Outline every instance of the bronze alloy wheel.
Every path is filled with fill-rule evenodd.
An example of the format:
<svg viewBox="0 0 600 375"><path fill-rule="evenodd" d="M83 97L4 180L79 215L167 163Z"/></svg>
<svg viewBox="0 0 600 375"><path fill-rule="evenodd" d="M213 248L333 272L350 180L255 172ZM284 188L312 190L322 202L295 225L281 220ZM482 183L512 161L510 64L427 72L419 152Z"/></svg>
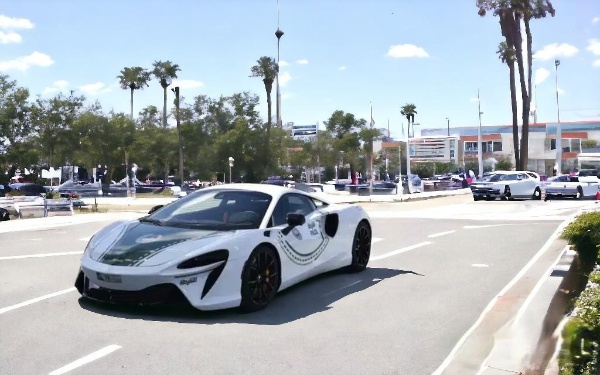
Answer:
<svg viewBox="0 0 600 375"><path fill-rule="evenodd" d="M246 312L251 312L260 310L267 306L275 297L279 288L281 278L279 261L274 250L270 247L266 246L258 246L250 255L246 263L242 272L242 281L241 292L242 300L239 308Z"/></svg>

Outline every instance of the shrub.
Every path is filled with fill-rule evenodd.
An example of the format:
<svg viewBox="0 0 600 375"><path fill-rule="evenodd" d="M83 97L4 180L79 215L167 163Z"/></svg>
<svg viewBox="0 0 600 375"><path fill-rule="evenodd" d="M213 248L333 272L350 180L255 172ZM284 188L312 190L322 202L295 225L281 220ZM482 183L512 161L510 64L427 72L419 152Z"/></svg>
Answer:
<svg viewBox="0 0 600 375"><path fill-rule="evenodd" d="M158 189L154 191L153 190L153 194L160 195L169 196L173 196L173 191L169 188L160 188L162 189Z"/></svg>
<svg viewBox="0 0 600 375"><path fill-rule="evenodd" d="M592 139L581 140L581 147L584 148L593 148L597 147L597 141Z"/></svg>
<svg viewBox="0 0 600 375"><path fill-rule="evenodd" d="M580 258L584 263L593 264L596 262L598 255L598 247L600 244L600 211L583 213L567 226L562 233L561 237L569 242L577 252Z"/></svg>

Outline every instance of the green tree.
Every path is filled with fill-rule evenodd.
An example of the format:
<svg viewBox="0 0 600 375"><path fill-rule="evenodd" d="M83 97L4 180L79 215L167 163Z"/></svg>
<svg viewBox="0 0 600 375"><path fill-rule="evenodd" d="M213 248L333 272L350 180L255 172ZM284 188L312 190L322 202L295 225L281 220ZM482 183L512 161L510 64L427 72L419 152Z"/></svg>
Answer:
<svg viewBox="0 0 600 375"><path fill-rule="evenodd" d="M518 127L518 114L516 92L515 63L515 51L514 46L511 45L506 41L500 43L499 47L497 52L501 61L507 64L509 71L510 94L511 98L512 120L513 142L514 154L516 162L516 165L520 165L520 153ZM508 36L505 40L511 40Z"/></svg>
<svg viewBox="0 0 600 375"><path fill-rule="evenodd" d="M415 104L409 103L401 107L400 114L409 120L408 121L408 137L410 137L410 132L411 126L414 122L414 118L417 113ZM414 125L413 127L413 137L414 135Z"/></svg>
<svg viewBox="0 0 600 375"><path fill-rule="evenodd" d="M266 149L267 163L266 165L267 173L270 173L272 164L270 152L271 146L271 141L272 107L271 95L273 82L277 74L277 64L274 58L263 56L257 60L256 65L251 67L251 77L258 77L263 78L263 81L267 96L267 106L268 110L267 127L267 138Z"/></svg>
<svg viewBox="0 0 600 375"><path fill-rule="evenodd" d="M130 116L133 120L133 99L135 90L142 89L149 86L148 83L151 78L151 73L145 69L141 67L126 67L121 71L118 77L120 86L123 90L130 89Z"/></svg>
<svg viewBox="0 0 600 375"><path fill-rule="evenodd" d="M152 73L157 79L159 81L164 93L163 102L163 121L162 125L165 129L167 126L167 88L171 83L173 79L178 78L177 73L182 70L180 68L177 64L174 64L170 61L156 61L153 65L153 69Z"/></svg>
<svg viewBox="0 0 600 375"><path fill-rule="evenodd" d="M0 75L0 154L4 154L7 159L13 159L23 163L23 156L28 153L28 149L26 145L30 129L30 106L28 102L29 96L29 92L26 88L18 87L16 81L11 81L8 75Z"/></svg>
<svg viewBox="0 0 600 375"><path fill-rule="evenodd" d="M519 77L522 103L522 131L519 163L516 167L521 170L527 169L528 161L529 118L530 114L531 96L532 52L533 39L530 27L530 20L544 18L548 15L554 17L555 11L550 0L477 0L478 14L483 17L490 11L499 18L501 30L508 48L514 48ZM527 45L526 53L527 57L527 82L526 80L523 47L523 39L521 29L522 24L525 29Z"/></svg>

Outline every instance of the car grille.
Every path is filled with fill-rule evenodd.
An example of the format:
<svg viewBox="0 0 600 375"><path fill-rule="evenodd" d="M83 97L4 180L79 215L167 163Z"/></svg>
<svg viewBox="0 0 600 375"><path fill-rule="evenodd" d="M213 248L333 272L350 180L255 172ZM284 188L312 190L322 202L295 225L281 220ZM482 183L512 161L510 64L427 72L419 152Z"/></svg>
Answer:
<svg viewBox="0 0 600 375"><path fill-rule="evenodd" d="M148 305L177 304L186 304L187 300L179 289L174 284L159 284L137 291L126 291L103 288L96 289L92 288L88 289L86 296L91 299L107 302L123 304Z"/></svg>

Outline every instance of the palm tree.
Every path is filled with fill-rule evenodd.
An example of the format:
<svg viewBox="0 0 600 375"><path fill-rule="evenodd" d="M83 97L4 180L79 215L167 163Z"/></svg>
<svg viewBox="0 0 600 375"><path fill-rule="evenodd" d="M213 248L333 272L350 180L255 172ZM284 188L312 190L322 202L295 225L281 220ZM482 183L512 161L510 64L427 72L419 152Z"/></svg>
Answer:
<svg viewBox="0 0 600 375"><path fill-rule="evenodd" d="M405 116L407 118L408 122L408 137L410 137L410 127L411 123L414 123L414 118L417 113L415 104L408 103L401 107L401 115ZM414 135L414 127L413 129L413 137Z"/></svg>
<svg viewBox="0 0 600 375"><path fill-rule="evenodd" d="M257 64L251 67L251 77L262 77L267 95L268 116L267 123L267 146L266 144L267 173L270 173L270 167L271 163L270 158L270 146L271 140L270 133L272 121L272 114L271 116L272 109L271 96L272 86L277 73L277 64L274 58L263 56L257 60Z"/></svg>
<svg viewBox="0 0 600 375"><path fill-rule="evenodd" d="M511 99L513 134L513 142L515 161L515 166L520 166L519 142L517 105L516 90L515 63L515 49L507 44L507 42L501 42L497 51L500 60L504 63L506 63L509 69L510 91Z"/></svg>
<svg viewBox="0 0 600 375"><path fill-rule="evenodd" d="M156 61L153 65L153 69L152 74L159 80L160 84L163 89L164 93L163 106L163 127L166 128L167 126L167 88L171 83L174 78L178 78L177 72L182 71L177 64L174 64L170 61Z"/></svg>
<svg viewBox="0 0 600 375"><path fill-rule="evenodd" d="M133 100L134 90L139 89L143 89L145 85L148 88L148 83L151 78L151 73L145 69L140 67L126 67L119 73L121 73L118 77L120 86L123 90L130 89L131 96L130 103L131 108L130 111L130 116L133 120Z"/></svg>

